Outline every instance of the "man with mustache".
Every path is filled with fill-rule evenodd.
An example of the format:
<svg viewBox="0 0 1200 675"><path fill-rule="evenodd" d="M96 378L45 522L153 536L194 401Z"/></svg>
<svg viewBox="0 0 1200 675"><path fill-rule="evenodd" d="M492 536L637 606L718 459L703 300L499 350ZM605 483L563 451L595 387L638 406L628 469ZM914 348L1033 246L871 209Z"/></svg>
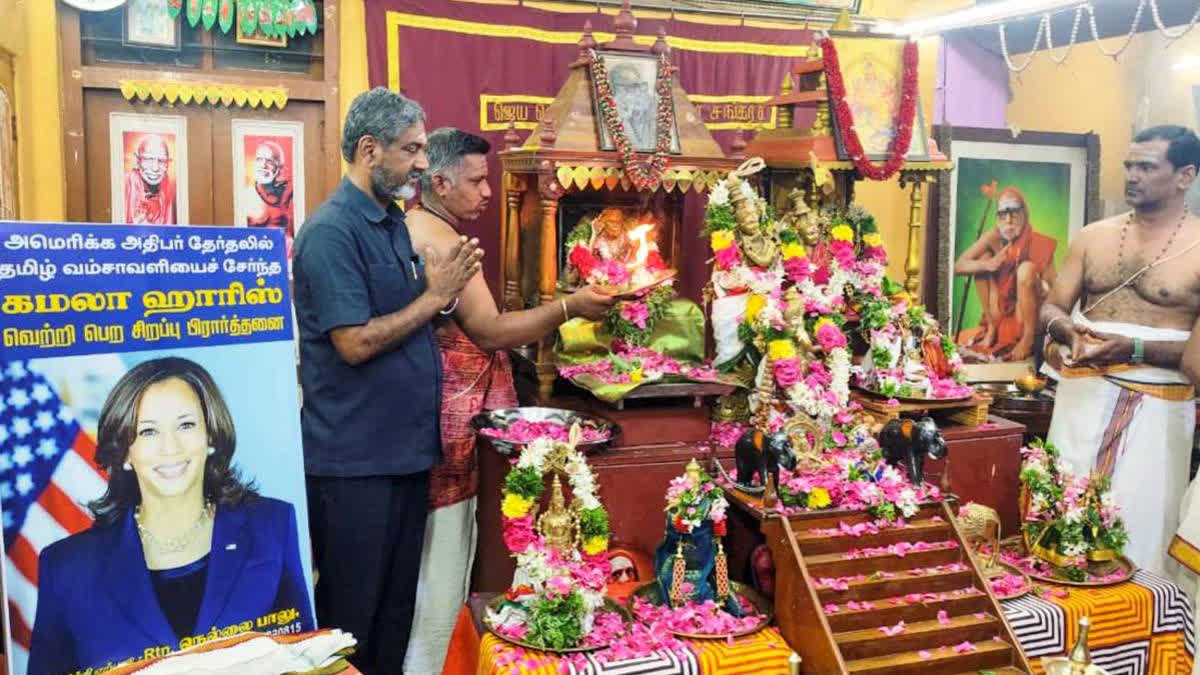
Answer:
<svg viewBox="0 0 1200 675"><path fill-rule="evenodd" d="M437 319L436 340L441 352L443 368L441 423L442 460L433 469L430 494L431 510L425 532L414 624L404 670L411 673L441 673L449 640L468 588L476 538L475 506L478 483L475 436L469 420L483 410L517 406L508 356L503 350L536 341L570 317L601 318L615 300L588 287L559 299L528 310L500 313L482 274L476 274L467 284L453 313ZM491 195L486 158L491 146L484 138L452 128L440 128L428 135L429 168L421 174L421 205L408 212L406 221L414 244L420 249L449 250L460 238L460 233L487 210Z"/></svg>
<svg viewBox="0 0 1200 675"><path fill-rule="evenodd" d="M315 592L317 623L353 632L359 643L352 661L363 673L401 673L412 622L417 576L428 508L431 469L440 458L439 435L442 371L432 320L453 314L465 285L479 272L482 253L476 240L462 237L437 250L415 246L396 200L412 198L418 177L428 168L424 112L419 104L381 86L356 97L346 113L341 150L349 167L337 191L314 211L296 237L293 264L296 314L301 344L302 423L310 527L319 581Z"/></svg>
<svg viewBox="0 0 1200 675"><path fill-rule="evenodd" d="M140 141L135 152L133 170L127 175L124 193L125 198L124 223L129 224L176 224L175 187L168 173L170 158L167 142L160 135L146 134Z"/></svg>
<svg viewBox="0 0 1200 675"><path fill-rule="evenodd" d="M954 275L974 275L975 288L981 305L982 317L978 327L962 331L957 338L958 343L980 353L997 355L1013 361L1025 360L1032 354L1041 303L1054 279L1053 257L1057 242L1051 237L1036 232L1030 221L1028 203L1019 188L1009 186L997 198L996 226L968 248L954 265Z"/></svg>
<svg viewBox="0 0 1200 675"><path fill-rule="evenodd" d="M1126 200L1132 211L1087 226L1074 237L1040 317L1047 337L1045 372L1059 381L1049 437L1078 474L1111 478L1113 500L1121 507L1129 534L1126 554L1138 565L1161 574L1171 569L1167 556L1188 476L1195 420L1194 385L1200 378L1200 240L1200 220L1188 212L1183 197L1195 180L1200 162L1200 141L1192 131L1178 126L1157 126L1136 134L1124 162Z"/></svg>

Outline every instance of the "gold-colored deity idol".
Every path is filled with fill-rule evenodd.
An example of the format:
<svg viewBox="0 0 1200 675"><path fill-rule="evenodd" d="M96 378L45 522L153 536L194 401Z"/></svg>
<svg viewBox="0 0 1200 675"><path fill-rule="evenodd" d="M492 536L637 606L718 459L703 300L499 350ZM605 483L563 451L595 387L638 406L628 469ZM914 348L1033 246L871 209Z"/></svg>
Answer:
<svg viewBox="0 0 1200 675"><path fill-rule="evenodd" d="M553 480L549 507L538 519L538 529L547 546L564 554L568 553L578 545L578 520L576 514L565 506L565 500L560 479L556 472Z"/></svg>

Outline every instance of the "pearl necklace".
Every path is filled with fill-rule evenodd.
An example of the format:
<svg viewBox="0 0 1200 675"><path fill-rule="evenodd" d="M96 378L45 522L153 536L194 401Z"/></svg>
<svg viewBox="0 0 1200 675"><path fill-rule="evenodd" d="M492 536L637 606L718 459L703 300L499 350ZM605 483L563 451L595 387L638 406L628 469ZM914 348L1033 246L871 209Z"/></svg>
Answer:
<svg viewBox="0 0 1200 675"><path fill-rule="evenodd" d="M188 530L178 537L170 539L161 539L153 534L142 522L143 517L141 504L135 508L134 517L137 529L144 542L160 553L179 553L185 551L196 539L207 522L213 518L215 507L211 502L207 502L196 520Z"/></svg>

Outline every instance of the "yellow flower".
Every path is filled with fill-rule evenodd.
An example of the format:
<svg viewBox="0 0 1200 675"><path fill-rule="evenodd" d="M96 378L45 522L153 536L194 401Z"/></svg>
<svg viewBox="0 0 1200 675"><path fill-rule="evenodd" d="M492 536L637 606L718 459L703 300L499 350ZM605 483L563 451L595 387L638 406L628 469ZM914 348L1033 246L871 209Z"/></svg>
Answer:
<svg viewBox="0 0 1200 675"><path fill-rule="evenodd" d="M815 335L819 332L822 327L828 324L832 324L835 328L836 326L833 321L827 317L822 317L816 321L813 328L813 334Z"/></svg>
<svg viewBox="0 0 1200 675"><path fill-rule="evenodd" d="M784 259L802 258L806 256L806 250L802 244L795 242L784 243L781 249Z"/></svg>
<svg viewBox="0 0 1200 675"><path fill-rule="evenodd" d="M502 512L504 516L511 518L519 518L525 516L530 509L533 503L533 499L524 497L513 493L506 493L502 503Z"/></svg>
<svg viewBox="0 0 1200 675"><path fill-rule="evenodd" d="M597 536L586 539L583 543L583 549L586 554L591 555L595 555L606 550L608 547L608 538L604 536Z"/></svg>
<svg viewBox="0 0 1200 675"><path fill-rule="evenodd" d="M809 494L807 498L807 506L810 508L823 508L831 505L831 499L827 490L820 487L815 487Z"/></svg>
<svg viewBox="0 0 1200 675"><path fill-rule="evenodd" d="M864 234L863 239L863 243L868 246L873 247L883 247L883 242L879 233L875 232Z"/></svg>
<svg viewBox="0 0 1200 675"><path fill-rule="evenodd" d="M643 380L643 371L641 367L639 367L630 372L630 382L637 383Z"/></svg>
<svg viewBox="0 0 1200 675"><path fill-rule="evenodd" d="M752 321L757 315L766 305L766 297L756 294L751 294L747 301L745 312L745 321Z"/></svg>
<svg viewBox="0 0 1200 675"><path fill-rule="evenodd" d="M711 233L710 241L713 252L723 250L733 244L734 238L732 231L728 230L717 230Z"/></svg>
<svg viewBox="0 0 1200 675"><path fill-rule="evenodd" d="M853 241L854 231L847 225L843 224L834 227L831 231L831 235L834 239L844 241Z"/></svg>
<svg viewBox="0 0 1200 675"><path fill-rule="evenodd" d="M777 339L769 341L768 348L769 358L772 360L777 360L793 358L796 354L793 342L789 339Z"/></svg>

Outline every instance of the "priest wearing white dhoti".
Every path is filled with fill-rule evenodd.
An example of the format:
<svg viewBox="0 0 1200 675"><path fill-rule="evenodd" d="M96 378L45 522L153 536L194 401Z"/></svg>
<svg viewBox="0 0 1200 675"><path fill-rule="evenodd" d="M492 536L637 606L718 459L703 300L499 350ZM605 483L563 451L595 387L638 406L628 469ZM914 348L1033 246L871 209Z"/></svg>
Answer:
<svg viewBox="0 0 1200 675"><path fill-rule="evenodd" d="M1180 519L1180 504L1187 486L1195 420L1194 383L1200 380L1200 338L1192 340L1200 313L1200 220L1188 212L1184 198L1200 167L1200 140L1187 128L1162 125L1137 133L1125 159L1125 198L1132 211L1088 225L1075 235L1040 317L1047 342L1045 372L1058 380L1054 412L1048 436L1076 472L1111 477L1113 499L1121 507L1130 539L1125 551L1136 565L1164 575L1178 570L1167 554Z"/></svg>

